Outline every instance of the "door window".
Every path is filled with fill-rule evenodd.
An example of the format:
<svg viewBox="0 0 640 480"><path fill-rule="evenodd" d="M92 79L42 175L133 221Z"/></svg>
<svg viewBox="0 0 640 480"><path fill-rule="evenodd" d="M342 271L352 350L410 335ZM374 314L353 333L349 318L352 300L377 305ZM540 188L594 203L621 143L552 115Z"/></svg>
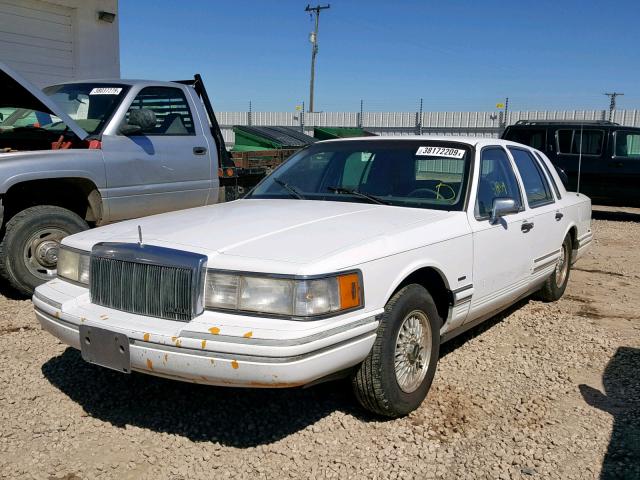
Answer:
<svg viewBox="0 0 640 480"><path fill-rule="evenodd" d="M484 219L490 216L494 200L500 198L510 198L515 200L517 206L521 208L521 195L517 180L506 152L500 146L484 148L481 153L479 182L478 185L478 192L476 200L475 215L477 219Z"/></svg>
<svg viewBox="0 0 640 480"><path fill-rule="evenodd" d="M523 183L529 206L533 208L554 202L554 200L549 186L540 167L534 158L528 151L516 148L508 148L513 156Z"/></svg>
<svg viewBox="0 0 640 480"><path fill-rule="evenodd" d="M640 133L620 131L615 131L615 148L614 153L616 157L636 158L640 158Z"/></svg>
<svg viewBox="0 0 640 480"><path fill-rule="evenodd" d="M541 165L542 165L553 188L555 192L558 199L562 198L560 191L552 174L550 169L545 161L538 153L534 152L536 157Z"/></svg>
<svg viewBox="0 0 640 480"><path fill-rule="evenodd" d="M542 151L546 151L546 130L542 129L535 129L512 127L507 135L506 139L519 143L521 143Z"/></svg>
<svg viewBox="0 0 640 480"><path fill-rule="evenodd" d="M561 129L557 131L557 153L579 155L581 151L583 155L589 155L598 156L602 154L604 134L602 130Z"/></svg>
<svg viewBox="0 0 640 480"><path fill-rule="evenodd" d="M195 130L192 115L186 98L180 89L169 87L148 87L141 90L133 101L125 118L128 122L129 111L136 109L147 109L154 112L156 119L155 127L144 131L145 135L177 136L188 135L195 135Z"/></svg>

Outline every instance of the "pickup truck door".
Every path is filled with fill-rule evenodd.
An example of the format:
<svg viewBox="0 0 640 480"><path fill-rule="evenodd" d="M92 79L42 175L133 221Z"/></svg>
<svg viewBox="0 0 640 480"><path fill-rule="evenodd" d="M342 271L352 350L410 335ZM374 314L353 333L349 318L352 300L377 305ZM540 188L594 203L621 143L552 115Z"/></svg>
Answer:
<svg viewBox="0 0 640 480"><path fill-rule="evenodd" d="M529 227L526 234L529 254L528 261L529 261L528 270L529 288L542 283L553 271L560 255L560 251L564 238L565 229L567 220L558 206L548 178L549 171L545 172L544 167L532 151L523 147L508 147L517 169L526 198L528 210L527 220Z"/></svg>
<svg viewBox="0 0 640 480"><path fill-rule="evenodd" d="M125 117L125 123L133 109L146 109L155 112L156 125L138 134L126 136L115 132L109 135L103 135L102 145L105 161L107 184L106 200L108 204L110 221L132 218L169 211L205 205L211 192L213 172L211 146L198 116L194 117L195 109L190 95L185 95L185 90L178 87L150 86L141 89L133 100Z"/></svg>
<svg viewBox="0 0 640 480"><path fill-rule="evenodd" d="M503 147L499 146L489 146L481 149L478 155L476 178L476 187L472 193L474 197L468 210L468 218L473 234L473 294L469 313L465 324L483 316L488 315L514 300L526 289L531 261L531 254L529 250L528 231L526 227L528 213L524 208L521 192L511 161ZM497 198L512 198L520 208L519 212L502 217L492 224L490 218L493 200Z"/></svg>

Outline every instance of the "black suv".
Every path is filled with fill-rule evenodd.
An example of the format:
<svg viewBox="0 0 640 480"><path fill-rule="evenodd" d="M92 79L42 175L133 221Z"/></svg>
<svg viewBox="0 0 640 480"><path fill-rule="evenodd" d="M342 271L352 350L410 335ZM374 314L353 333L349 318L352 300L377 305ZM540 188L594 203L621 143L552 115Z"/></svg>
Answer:
<svg viewBox="0 0 640 480"><path fill-rule="evenodd" d="M616 123L605 121L556 121L522 120L513 125L508 126L502 135L503 139L514 141L533 147L545 153L557 168L565 172L568 179L567 189L575 191L577 186L579 156L582 150L580 191L591 198L593 203L620 206L640 206L640 128L622 126Z"/></svg>

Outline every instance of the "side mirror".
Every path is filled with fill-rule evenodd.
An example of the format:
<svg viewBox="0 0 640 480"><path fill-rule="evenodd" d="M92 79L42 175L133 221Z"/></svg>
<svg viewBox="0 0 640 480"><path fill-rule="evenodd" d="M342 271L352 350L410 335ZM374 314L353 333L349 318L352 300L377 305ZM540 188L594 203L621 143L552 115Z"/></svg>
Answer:
<svg viewBox="0 0 640 480"><path fill-rule="evenodd" d="M502 217L510 214L514 214L519 212L519 207L516 203L514 199L510 198L497 198L493 200L492 209L490 219L490 223L494 224Z"/></svg>
<svg viewBox="0 0 640 480"><path fill-rule="evenodd" d="M124 135L132 135L149 130L156 126L156 115L152 110L140 108L142 109L134 109L129 111L129 117L128 122L122 125L119 130Z"/></svg>

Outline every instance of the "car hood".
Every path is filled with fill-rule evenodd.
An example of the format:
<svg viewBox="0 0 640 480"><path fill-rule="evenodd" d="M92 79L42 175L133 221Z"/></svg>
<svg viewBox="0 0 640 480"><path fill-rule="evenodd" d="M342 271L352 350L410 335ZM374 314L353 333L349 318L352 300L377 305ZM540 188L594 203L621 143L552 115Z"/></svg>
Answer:
<svg viewBox="0 0 640 480"><path fill-rule="evenodd" d="M74 235L65 239L64 244L84 250L90 250L96 242L138 242L138 225L141 230L143 243L193 251L211 256L228 256L282 263L306 264L388 235L395 235L416 224L424 225L446 219L461 212L452 212L347 202L324 201L247 199L233 202L186 210L123 222Z"/></svg>
<svg viewBox="0 0 640 480"><path fill-rule="evenodd" d="M25 79L19 74L4 63L0 62L0 85L2 85L2 89L0 89L0 108L5 107L22 108L35 110L54 115L58 117L65 124L83 141L89 134L83 129L40 89Z"/></svg>

